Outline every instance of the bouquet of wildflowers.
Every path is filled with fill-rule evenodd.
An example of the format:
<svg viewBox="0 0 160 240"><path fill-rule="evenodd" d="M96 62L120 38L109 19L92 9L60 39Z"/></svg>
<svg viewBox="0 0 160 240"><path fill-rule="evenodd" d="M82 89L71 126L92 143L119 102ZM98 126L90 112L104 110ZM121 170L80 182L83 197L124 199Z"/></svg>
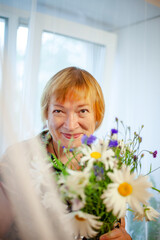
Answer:
<svg viewBox="0 0 160 240"><path fill-rule="evenodd" d="M57 158L56 163L61 170L62 174L57 175L57 181L59 185L59 189L64 203L67 207L68 215L72 222L73 222L75 239L83 236L92 239L98 239L100 235L101 235L112 230L122 217L125 217L127 209L133 211L136 220L143 220L144 218L148 221L153 220L159 216L159 213L150 206L149 206L148 201L151 196L149 189L152 188L152 184L149 180L147 175L143 176L136 173L141 167L141 160L144 156L143 152L139 150L142 139L140 135L142 127L138 133L135 132L132 140L130 137L130 128L123 125L125 130L125 134L124 139L118 139L118 119L116 119L117 123L117 128L111 129L111 133L106 140L97 140L95 136L92 135L88 137L84 135L82 139L82 145L78 148L69 150L72 156L68 155L68 162L65 167ZM71 170L67 168L67 164L74 159L76 159L80 154L80 159L79 164L82 170ZM149 153L155 158L157 154L157 151L146 151ZM68 150L64 149L67 155Z"/></svg>

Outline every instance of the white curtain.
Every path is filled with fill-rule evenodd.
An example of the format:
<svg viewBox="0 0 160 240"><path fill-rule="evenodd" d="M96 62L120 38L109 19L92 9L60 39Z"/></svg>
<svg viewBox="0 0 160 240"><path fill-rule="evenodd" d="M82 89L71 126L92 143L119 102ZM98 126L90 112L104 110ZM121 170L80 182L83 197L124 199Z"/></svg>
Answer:
<svg viewBox="0 0 160 240"><path fill-rule="evenodd" d="M159 78L160 72L160 18L151 19L150 5L143 1L136 1L144 5L144 13L146 20L131 25L130 21L133 11L131 1L127 1L130 7L127 13L128 19L124 27L114 31L114 27L111 33L97 29L98 25L102 30L103 16L101 23L94 21L92 23L92 28L84 25L80 25L74 21L64 20L65 16L62 17L63 1L53 1L58 10L54 12L54 8L48 8L49 15L46 14L47 6L44 0L42 5L37 1L18 1L13 0L7 1L0 0L0 17L4 18L6 23L5 31L4 46L0 48L0 155L5 151L8 146L18 141L29 138L37 134L43 127L40 117L40 109L39 105L40 97L43 88L48 79L59 70L70 65L76 65L84 68L93 74L102 87L105 96L106 104L106 113L103 125L96 134L104 137L110 128L114 127L114 118L117 117L125 123L130 126L134 133L143 123L145 127L142 133L143 142L142 148L158 151L158 157L155 159L146 156L142 165L143 173L147 172L152 162L152 169L158 168L160 164L159 158L160 146L160 129L159 125L160 119L159 109L160 97L160 82ZM140 232L136 233L136 240L148 240L150 235L155 235L154 240L158 238L160 221L158 219L153 225L141 223ZM23 56L17 55L17 30L19 26L25 27L28 32L27 46ZM69 52L67 46L71 45L69 38L71 38L74 46L68 60L62 61L51 61L60 56L57 52L56 44L62 44L60 48ZM160 188L159 181L159 169L151 174L151 178L157 188ZM128 217L128 230L132 233L138 229L137 225L133 225L132 218ZM43 44L43 37L45 32L51 36L48 45ZM115 29L119 16L113 11L109 16L114 19ZM160 198L158 194L155 199L155 207L159 212L160 202ZM107 3L110 1L98 1L101 8L105 8L107 13ZM52 67L45 68L44 54L52 52L58 55L53 54L47 55L47 65ZM121 1L116 1L115 8L118 9L122 7ZM24 66L17 65L18 61L24 62ZM83 18L83 12L79 15ZM85 1L87 6L89 1ZM81 21L85 23L85 18ZM92 8L92 4L88 9ZM137 12L139 9L137 4ZM79 22L78 15L77 22Z"/></svg>

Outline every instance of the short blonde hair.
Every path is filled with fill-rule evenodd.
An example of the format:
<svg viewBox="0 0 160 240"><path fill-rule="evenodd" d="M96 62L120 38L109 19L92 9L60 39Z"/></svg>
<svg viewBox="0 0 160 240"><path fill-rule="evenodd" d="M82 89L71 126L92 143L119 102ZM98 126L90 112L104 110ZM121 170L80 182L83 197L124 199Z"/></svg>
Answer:
<svg viewBox="0 0 160 240"><path fill-rule="evenodd" d="M56 99L56 101L64 102L67 96L68 97L69 96L71 100L76 100L89 97L93 105L94 113L95 113L96 129L99 127L102 121L104 116L105 106L103 94L100 86L94 77L88 72L82 69L75 67L70 67L63 69L56 74L49 80L44 89L41 99L41 108L42 120L45 122L48 117L48 108L51 96L54 95Z"/></svg>

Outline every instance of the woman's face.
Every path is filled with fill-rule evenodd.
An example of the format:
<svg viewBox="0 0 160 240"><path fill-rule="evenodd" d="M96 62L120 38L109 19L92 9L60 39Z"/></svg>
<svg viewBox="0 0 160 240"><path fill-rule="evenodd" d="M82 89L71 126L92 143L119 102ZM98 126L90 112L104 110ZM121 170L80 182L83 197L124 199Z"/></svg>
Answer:
<svg viewBox="0 0 160 240"><path fill-rule="evenodd" d="M89 99L78 100L74 101L67 98L66 99L64 103L58 102L55 99L53 95L50 100L49 106L48 109L48 127L53 139L53 141L57 143L59 139L61 143L61 146L68 147L68 145L71 147L77 147L81 145L81 139L84 134L88 136L94 133L95 127L96 124L94 111ZM71 145L71 139L74 139L72 143Z"/></svg>

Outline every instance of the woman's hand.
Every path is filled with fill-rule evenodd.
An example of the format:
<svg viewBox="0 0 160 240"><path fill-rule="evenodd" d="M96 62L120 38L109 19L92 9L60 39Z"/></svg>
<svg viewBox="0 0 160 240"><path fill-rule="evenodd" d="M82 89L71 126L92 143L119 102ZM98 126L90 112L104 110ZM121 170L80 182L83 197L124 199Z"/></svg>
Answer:
<svg viewBox="0 0 160 240"><path fill-rule="evenodd" d="M120 228L116 228L110 232L102 235L100 238L100 240L131 240L131 239L130 235L126 232L125 227L125 219L123 218L122 217L121 222Z"/></svg>

